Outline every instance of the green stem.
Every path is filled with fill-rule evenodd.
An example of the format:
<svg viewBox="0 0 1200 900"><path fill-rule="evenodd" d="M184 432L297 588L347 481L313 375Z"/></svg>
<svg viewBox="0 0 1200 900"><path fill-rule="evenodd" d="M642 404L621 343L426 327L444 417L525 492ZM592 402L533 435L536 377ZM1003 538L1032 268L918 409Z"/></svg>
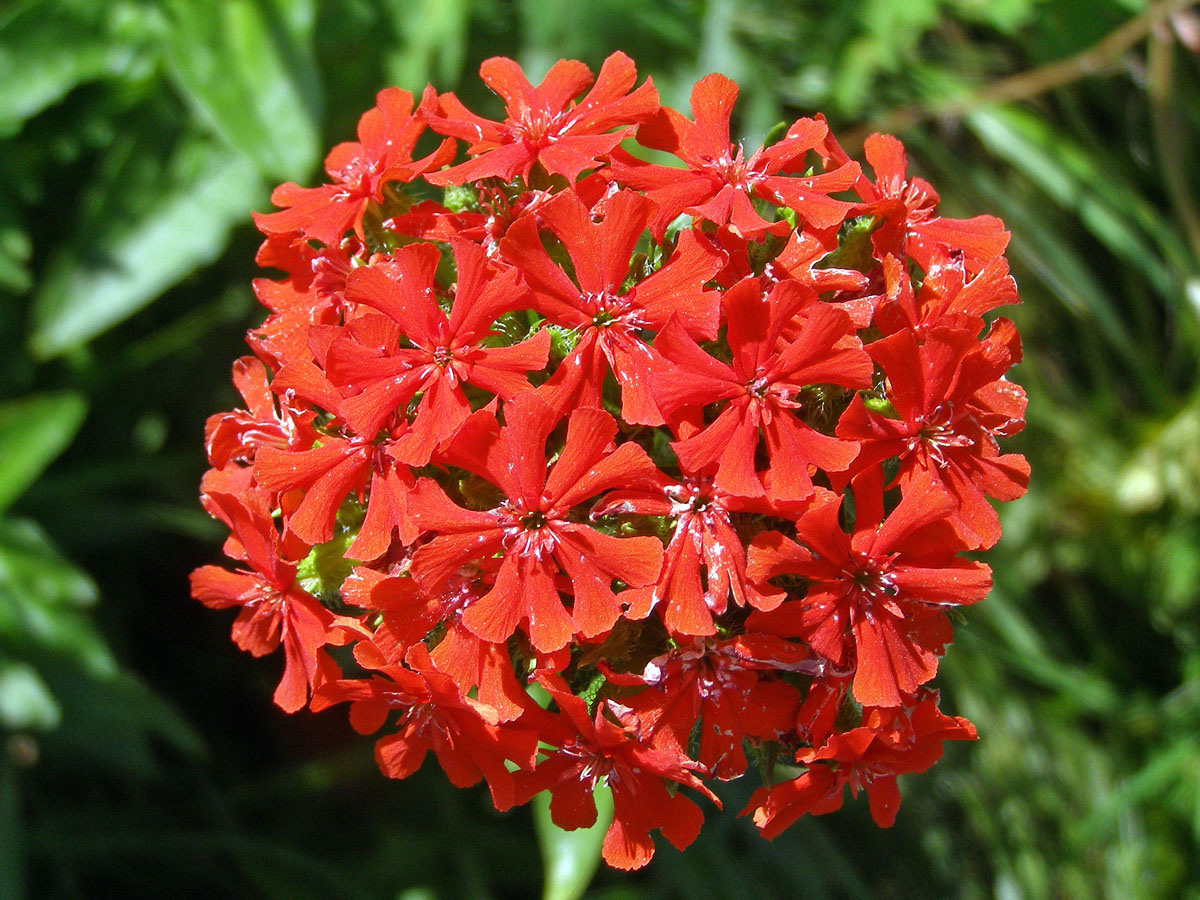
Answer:
<svg viewBox="0 0 1200 900"><path fill-rule="evenodd" d="M587 890L600 863L604 838L613 817L613 803L611 790L605 785L599 785L592 791L598 815L593 826L566 832L553 823L550 812L550 793L545 791L534 798L533 805L535 823L543 858L544 874L543 900L579 900Z"/></svg>

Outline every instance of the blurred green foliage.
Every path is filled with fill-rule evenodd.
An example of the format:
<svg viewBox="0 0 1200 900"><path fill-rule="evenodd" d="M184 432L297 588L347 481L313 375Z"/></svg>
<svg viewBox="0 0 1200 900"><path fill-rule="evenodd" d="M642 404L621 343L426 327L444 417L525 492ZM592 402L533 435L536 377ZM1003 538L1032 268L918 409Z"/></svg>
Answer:
<svg viewBox="0 0 1200 900"><path fill-rule="evenodd" d="M632 54L669 104L684 108L694 79L716 69L740 81L739 132L755 143L780 119L823 110L850 147L876 127L894 128L953 216L995 212L1013 229L1011 256L1026 304L1016 312L1028 353L1016 376L1030 391L1029 429L1014 443L1035 465L1029 497L1005 509L994 596L964 616L940 678L949 708L976 721L982 740L909 781L896 828L876 831L859 803L832 817L804 821L770 845L734 816L748 789L734 782L695 846L682 855L665 846L646 872L598 875L589 900L657 898L1200 898L1200 353L1199 19L1188 2L1157 6L1138 0L866 0L860 3L714 0L19 0L0 7L0 652L0 898L197 896L427 899L535 897L542 881L531 813L498 816L478 793L454 791L430 768L404 785L385 782L339 713L288 718L270 706L273 664L243 658L227 640L228 621L188 600L186 572L215 558L221 534L196 507L203 418L236 402L227 377L244 329L260 318L249 291L256 242L248 211L268 209L269 188L284 179L315 183L323 150L346 138L381 86L452 88L482 113L499 109L473 75L480 59L502 52L539 74L561 55L597 64L617 47Z"/></svg>

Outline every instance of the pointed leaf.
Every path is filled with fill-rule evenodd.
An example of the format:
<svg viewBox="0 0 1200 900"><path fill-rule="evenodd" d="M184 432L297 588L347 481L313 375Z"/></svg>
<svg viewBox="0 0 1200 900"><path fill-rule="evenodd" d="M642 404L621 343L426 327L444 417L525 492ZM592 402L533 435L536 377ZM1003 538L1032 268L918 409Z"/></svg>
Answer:
<svg viewBox="0 0 1200 900"><path fill-rule="evenodd" d="M34 0L14 9L0 9L0 85L0 137L17 133L24 121L62 99L78 85L104 77L122 75L143 61L157 19L151 10L128 2L97 3L92 0Z"/></svg>
<svg viewBox="0 0 1200 900"><path fill-rule="evenodd" d="M36 660L49 651L75 658L92 674L111 674L115 669L115 663L105 643L85 611L97 598L96 588L87 576L64 559L34 522L20 520L0 522L0 646L15 655L26 655Z"/></svg>
<svg viewBox="0 0 1200 900"><path fill-rule="evenodd" d="M264 200L262 184L249 159L193 136L183 141L158 179L162 186L146 209L110 211L102 201L80 219L73 237L51 262L33 299L31 351L39 359L51 358L85 342L134 313L192 271L213 261L224 249L231 225L248 217L248 208ZM150 154L153 161L162 156L153 131L134 137L130 155ZM111 196L120 189L118 176L115 183L96 187L103 195Z"/></svg>
<svg viewBox="0 0 1200 900"><path fill-rule="evenodd" d="M167 55L171 77L200 115L230 146L247 154L266 177L301 182L309 177L320 156L320 87L312 49L314 13L312 0L174 0L168 4Z"/></svg>
<svg viewBox="0 0 1200 900"><path fill-rule="evenodd" d="M34 395L0 404L0 512L2 512L32 484L50 462L62 452L74 437L85 416L86 404L82 396L74 393Z"/></svg>

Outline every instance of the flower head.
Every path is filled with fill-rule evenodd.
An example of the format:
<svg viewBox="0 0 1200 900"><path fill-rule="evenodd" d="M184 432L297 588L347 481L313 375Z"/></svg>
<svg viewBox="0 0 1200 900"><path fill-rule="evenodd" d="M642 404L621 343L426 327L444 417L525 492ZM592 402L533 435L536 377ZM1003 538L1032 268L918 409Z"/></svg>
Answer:
<svg viewBox="0 0 1200 900"><path fill-rule="evenodd" d="M406 778L432 755L456 786L486 782L498 810L549 791L552 821L569 830L596 822L595 789L611 789L615 811L601 850L610 866L637 869L654 855L654 831L683 848L699 833L712 781L745 777L756 757L766 779L745 810L768 839L805 814L826 814L863 789L877 824L891 825L900 803L896 775L932 766L946 741L975 738L968 721L941 713L932 684L954 632L947 610L980 602L991 588L991 569L964 553L990 548L1001 536L993 501L1024 493L1029 465L1000 444L1023 427L1026 396L1006 375L1021 356L1016 326L992 312L1017 299L999 219L944 219L931 185L909 175L902 145L878 134L866 142L867 173L844 153L821 116L795 120L775 143L750 151L733 138L736 84L716 73L695 84L690 117L666 107L624 54L614 53L595 77L580 61L558 61L537 86L508 58L485 60L480 75L506 105L497 121L473 113L455 95L386 89L359 122L358 139L333 149L320 187L281 186L272 197L281 210L255 218L266 238L257 260L285 274L253 285L269 314L232 373L244 405L208 419L203 505L228 528L232 569L205 565L192 574L193 596L214 609L235 609L234 643L256 656L283 650L276 704L290 712L346 704L352 729L375 738L376 762L387 777ZM643 146L677 156L681 169L641 161L618 145L633 137ZM412 158L425 128L446 138L428 157ZM776 784L774 758L803 768Z"/></svg>

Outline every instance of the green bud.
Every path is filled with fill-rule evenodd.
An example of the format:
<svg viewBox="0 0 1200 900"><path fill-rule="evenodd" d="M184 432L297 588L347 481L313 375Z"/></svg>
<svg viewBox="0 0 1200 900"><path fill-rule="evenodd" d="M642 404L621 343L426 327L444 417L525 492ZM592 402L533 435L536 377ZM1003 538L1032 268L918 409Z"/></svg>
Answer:
<svg viewBox="0 0 1200 900"><path fill-rule="evenodd" d="M575 330L552 324L547 326L551 336L551 357L565 358L575 347L579 339L579 334Z"/></svg>
<svg viewBox="0 0 1200 900"><path fill-rule="evenodd" d="M899 418L898 414L892 404L885 396L871 395L864 394L863 399L864 405L870 410L880 415L890 418Z"/></svg>
<svg viewBox="0 0 1200 900"><path fill-rule="evenodd" d="M478 195L472 187L464 185L450 185L445 188L443 204L449 210L456 213L467 212L477 212L479 208Z"/></svg>

